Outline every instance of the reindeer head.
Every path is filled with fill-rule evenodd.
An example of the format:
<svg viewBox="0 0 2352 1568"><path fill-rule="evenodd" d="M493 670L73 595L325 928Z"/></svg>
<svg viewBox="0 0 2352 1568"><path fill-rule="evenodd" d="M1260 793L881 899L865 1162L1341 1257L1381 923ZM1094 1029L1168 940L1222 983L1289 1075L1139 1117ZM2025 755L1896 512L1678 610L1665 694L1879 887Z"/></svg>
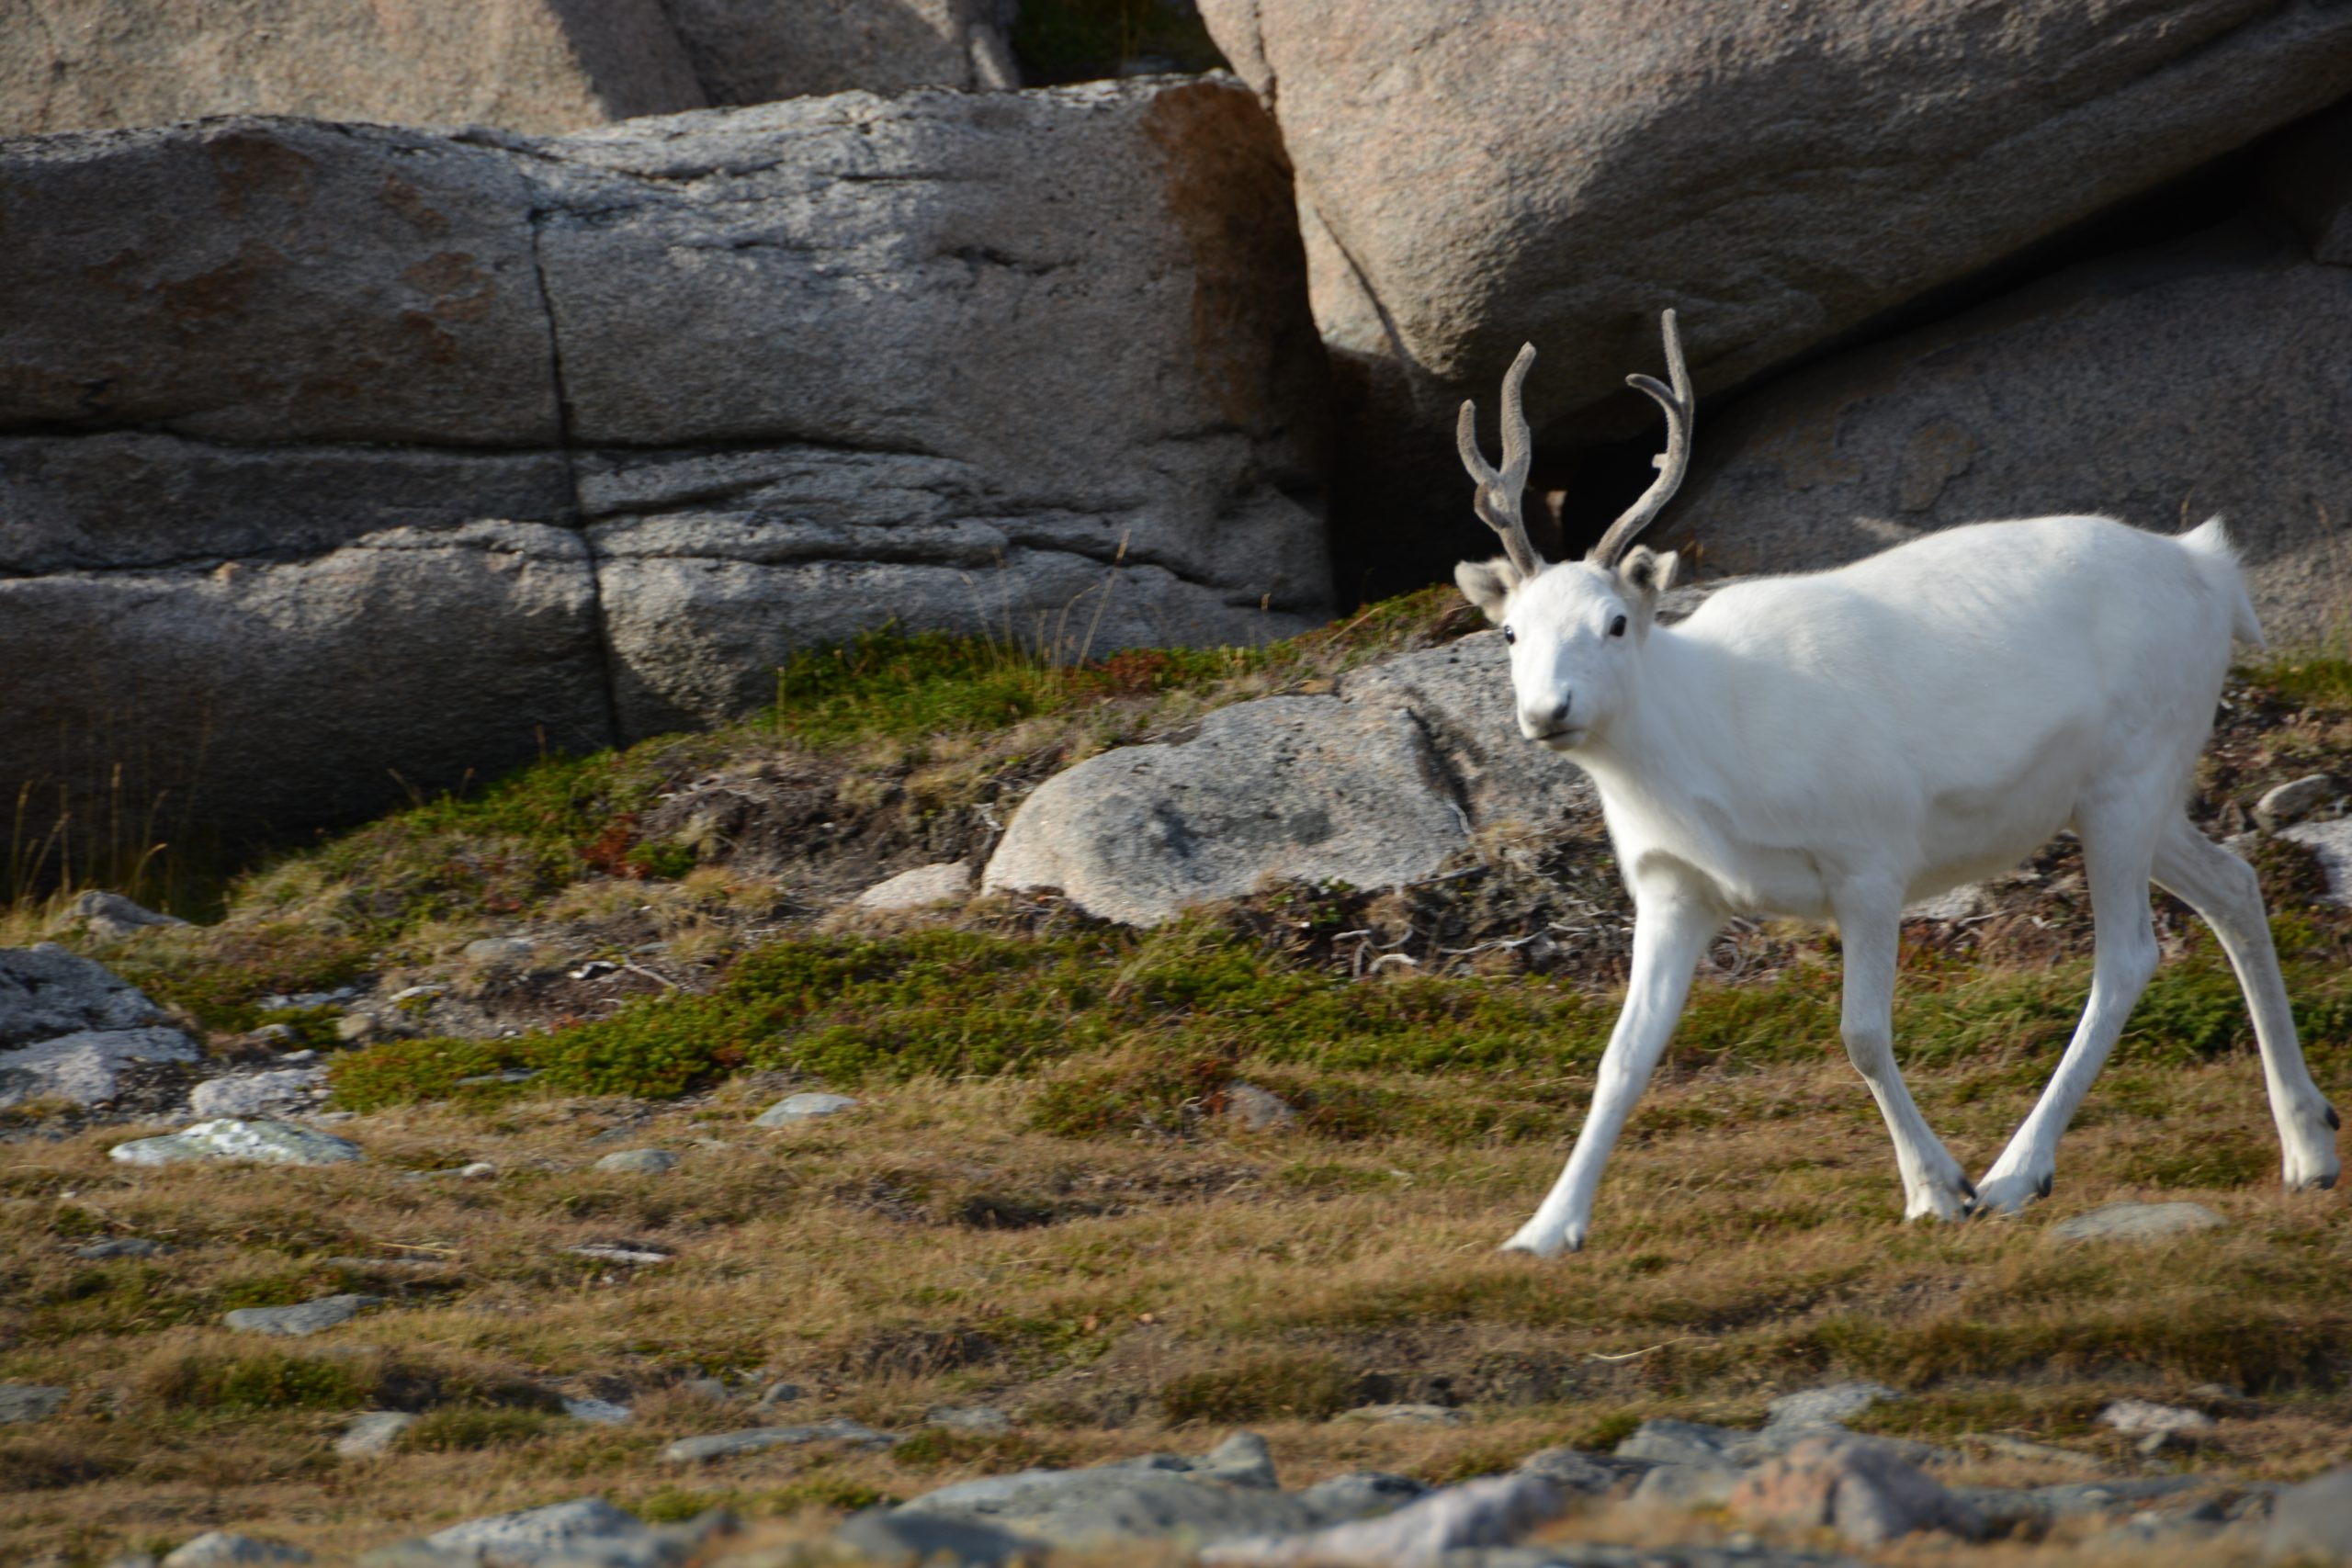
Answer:
<svg viewBox="0 0 2352 1568"><path fill-rule="evenodd" d="M1688 464L1693 397L1672 310L1661 319L1671 387L1637 373L1627 381L1660 403L1668 419L1668 449L1653 461L1659 477L1609 528L1582 561L1547 567L1534 549L1525 529L1521 500L1532 455L1531 433L1521 409L1521 385L1536 354L1532 344L1524 345L1504 378L1502 412L1503 468L1487 464L1476 445L1475 402L1462 406L1457 433L1460 456L1476 484L1477 513L1501 536L1507 554L1485 562L1462 562L1454 572L1459 588L1502 630L1509 643L1520 726L1524 736L1556 751L1578 747L1624 703L1632 660L1653 624L1659 595L1672 583L1678 558L1632 544L1674 495Z"/></svg>

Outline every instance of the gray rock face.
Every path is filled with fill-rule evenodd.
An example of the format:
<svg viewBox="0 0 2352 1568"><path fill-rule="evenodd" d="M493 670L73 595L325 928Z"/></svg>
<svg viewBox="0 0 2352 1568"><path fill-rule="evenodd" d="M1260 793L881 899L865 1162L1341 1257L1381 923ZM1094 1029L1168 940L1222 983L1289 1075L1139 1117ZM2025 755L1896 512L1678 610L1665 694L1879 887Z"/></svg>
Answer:
<svg viewBox="0 0 2352 1568"><path fill-rule="evenodd" d="M1236 1082L1226 1089L1224 1116L1227 1122L1244 1132L1258 1133L1274 1131L1294 1124L1297 1119L1297 1112L1291 1105L1268 1090L1251 1084Z"/></svg>
<svg viewBox="0 0 2352 1568"><path fill-rule="evenodd" d="M1388 886L1432 874L1482 828L1510 819L1552 829L1580 814L1597 819L1597 798L1587 777L1566 760L1521 740L1512 714L1507 658L1499 633L1481 633L1444 647L1401 656L1345 680L1337 695L1264 698L1212 712L1190 742L1125 747L1098 755L1050 779L1023 802L985 871L985 888L1059 887L1089 913L1136 925L1159 925L1192 905L1250 894L1269 877L1338 881L1363 887Z"/></svg>
<svg viewBox="0 0 2352 1568"><path fill-rule="evenodd" d="M647 1148L619 1151L603 1156L595 1162L595 1168L641 1174L661 1174L674 1168L681 1161L674 1152L660 1149Z"/></svg>
<svg viewBox="0 0 2352 1568"><path fill-rule="evenodd" d="M334 1447L337 1455L347 1458L368 1457L390 1451L402 1432L421 1417L405 1412L376 1411L356 1416L336 1438Z"/></svg>
<svg viewBox="0 0 2352 1568"><path fill-rule="evenodd" d="M700 107L706 100L658 0L602 0L590 7L549 0L444 0L390 9L322 10L258 0L221 0L191 9L163 0L43 0L39 24L0 31L0 133L140 126L233 113L276 113L410 124L489 124L552 131L638 115Z"/></svg>
<svg viewBox="0 0 2352 1568"><path fill-rule="evenodd" d="M437 1553L441 1561L500 1568L535 1568L538 1563L609 1564L614 1568L647 1568L684 1560L692 1548L674 1527L666 1534L598 1497L586 1498L471 1520L436 1531L413 1544L424 1550L410 1561L435 1562L427 1553ZM673 1540L680 1549L663 1552L660 1548ZM399 1562L390 1553L377 1554Z"/></svg>
<svg viewBox="0 0 2352 1568"><path fill-rule="evenodd" d="M1201 1555L1205 1563L1260 1564L1313 1563L1380 1565L1384 1568L1434 1568L1449 1551L1513 1543L1562 1511L1562 1495L1540 1475L1516 1473L1469 1482L1438 1490L1384 1517L1332 1526L1306 1535L1243 1540L1211 1547Z"/></svg>
<svg viewBox="0 0 2352 1568"><path fill-rule="evenodd" d="M326 1081L323 1066L305 1066L211 1079L198 1085L189 1097L189 1110L198 1117L253 1117L312 1102Z"/></svg>
<svg viewBox="0 0 2352 1568"><path fill-rule="evenodd" d="M1288 1534L1306 1530L1322 1523L1298 1497L1275 1491L1199 1480L1179 1472L1108 1467L1083 1471L1035 1471L959 1483L912 1500L898 1512L989 1525L1034 1540L1072 1548L1184 1532L1205 1541L1257 1534Z"/></svg>
<svg viewBox="0 0 2352 1568"><path fill-rule="evenodd" d="M1020 85L1008 39L1016 6L1010 0L884 0L821 6L781 6L756 0L662 0L695 70L713 105L737 105L857 89L886 94L924 85L986 91Z"/></svg>
<svg viewBox="0 0 2352 1568"><path fill-rule="evenodd" d="M775 698L774 670L793 649L892 623L1040 642L1066 655L1170 642L1253 642L1303 629L1329 605L1320 497L1323 401L1280 141L1251 95L1227 84L1154 81L1010 95L843 96L539 141L257 119L0 142L0 290L16 307L0 333L0 757L52 786L166 800L231 835L355 818L416 789L742 711Z"/></svg>
<svg viewBox="0 0 2352 1568"><path fill-rule="evenodd" d="M194 1041L177 1029L149 1028L114 1031L87 1031L61 1036L11 1051L0 1052L0 1107L44 1097L61 1098L86 1107L106 1103L116 1099L122 1069L136 1065L159 1063L189 1064L200 1056Z"/></svg>
<svg viewBox="0 0 2352 1568"><path fill-rule="evenodd" d="M2147 1241L2226 1225L2226 1218L2204 1205L2184 1201L2159 1203L2118 1202L2101 1206L2052 1226L2048 1235L2056 1241L2109 1240Z"/></svg>
<svg viewBox="0 0 2352 1568"><path fill-rule="evenodd" d="M72 907L72 919L80 924L93 939L103 942L119 941L144 929L187 924L182 919L151 910L120 895L101 890L91 890L77 896Z"/></svg>
<svg viewBox="0 0 2352 1568"><path fill-rule="evenodd" d="M1035 1544L988 1525L876 1508L851 1517L833 1532L833 1542L861 1561L882 1568L913 1568L917 1565L944 1561L959 1568L991 1568L1009 1560L1037 1555Z"/></svg>
<svg viewBox="0 0 2352 1568"><path fill-rule="evenodd" d="M85 1031L105 1032L130 1030L161 1021L162 1011L141 991L97 964L51 942L25 949L0 949L0 1049L16 1047Z"/></svg>
<svg viewBox="0 0 2352 1568"><path fill-rule="evenodd" d="M267 1119L221 1118L195 1123L176 1134L123 1143L109 1149L109 1158L130 1165L157 1166L193 1161L222 1161L319 1166L343 1163L366 1157L358 1144L295 1123Z"/></svg>
<svg viewBox="0 0 2352 1568"><path fill-rule="evenodd" d="M0 1382L0 1425L37 1422L53 1416L70 1395L70 1389L56 1386Z"/></svg>
<svg viewBox="0 0 2352 1568"><path fill-rule="evenodd" d="M2352 1467L2333 1471L2279 1494L2262 1542L2265 1560L2274 1562L2341 1562L2352 1559Z"/></svg>
<svg viewBox="0 0 2352 1568"><path fill-rule="evenodd" d="M1768 1404L1768 1428L1788 1428L1842 1423L1880 1403L1902 1398L1897 1391L1875 1382L1855 1382L1810 1389L1778 1397Z"/></svg>
<svg viewBox="0 0 2352 1568"><path fill-rule="evenodd" d="M1915 1531L1941 1529L1972 1540L1984 1533L1984 1523L1968 1503L1881 1447L1848 1438L1809 1438L1744 1476L1724 1505L1742 1520L1800 1529L1829 1528L1852 1545L1871 1549Z"/></svg>
<svg viewBox="0 0 2352 1568"><path fill-rule="evenodd" d="M285 1307L236 1309L222 1315L221 1323L231 1329L280 1337L308 1337L342 1325L369 1307L383 1304L380 1297L343 1292Z"/></svg>
<svg viewBox="0 0 2352 1568"><path fill-rule="evenodd" d="M754 1120L753 1125L767 1127L788 1126L836 1114L855 1107L859 1102L852 1097L818 1091L804 1091L787 1097L770 1107Z"/></svg>
<svg viewBox="0 0 2352 1568"><path fill-rule="evenodd" d="M2335 780L2327 773L2314 773L2282 784L2266 791L2254 806L2253 813L2259 826L2272 833L2309 813L2335 791Z"/></svg>
<svg viewBox="0 0 2352 1568"><path fill-rule="evenodd" d="M2352 555L2335 529L2330 498L2352 491L2352 451L2332 435L2352 419L2352 271L2313 265L2252 229L2228 228L2184 243L2086 265L1970 311L1805 369L1735 409L1697 441L1692 471L1662 536L1702 542L1711 567L1736 571L1807 570L1841 564L1936 527L2008 517L2089 512L2168 533L2218 513L2227 518L2268 637L2290 644L2329 635L2339 624Z"/></svg>
<svg viewBox="0 0 2352 1568"><path fill-rule="evenodd" d="M1337 348L1408 367L1422 407L1444 423L1455 398L1486 398L1522 340L1543 346L1527 404L1536 421L1618 395L1625 371L1652 364L1658 307L1678 305L1701 389L1721 389L2341 97L2352 85L2352 17L2331 6L2199 0L2133 16L1988 6L1924 11L1837 0L1794 25L1777 8L1702 4L1601 8L1512 0L1470 12L1432 0L1203 0L1202 12L1227 60L1275 106L1296 175L1319 323Z"/></svg>

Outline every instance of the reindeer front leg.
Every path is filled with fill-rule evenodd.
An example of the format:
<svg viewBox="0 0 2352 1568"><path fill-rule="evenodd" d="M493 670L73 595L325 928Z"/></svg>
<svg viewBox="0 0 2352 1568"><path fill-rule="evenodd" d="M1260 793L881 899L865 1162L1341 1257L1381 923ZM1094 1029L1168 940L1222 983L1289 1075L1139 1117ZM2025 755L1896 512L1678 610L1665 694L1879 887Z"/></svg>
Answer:
<svg viewBox="0 0 2352 1568"><path fill-rule="evenodd" d="M1532 1218L1503 1247L1549 1258L1564 1250L1580 1250L1588 1232L1594 1198L1608 1156L1649 1079L1685 1004L1698 959L1724 923L1719 913L1679 893L1645 897L1637 887L1632 970L1625 1001L1600 1066L1592 1105L1563 1173Z"/></svg>

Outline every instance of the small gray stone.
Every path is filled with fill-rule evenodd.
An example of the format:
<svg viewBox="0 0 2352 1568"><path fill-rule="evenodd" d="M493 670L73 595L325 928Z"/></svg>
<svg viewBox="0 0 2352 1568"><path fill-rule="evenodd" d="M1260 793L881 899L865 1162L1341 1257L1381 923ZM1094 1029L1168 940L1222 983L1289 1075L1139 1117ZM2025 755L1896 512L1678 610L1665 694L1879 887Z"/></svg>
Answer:
<svg viewBox="0 0 2352 1568"><path fill-rule="evenodd" d="M562 1402L565 1414L572 1419L601 1425L619 1425L628 1423L633 1417L630 1409L620 1404L593 1397L565 1397Z"/></svg>
<svg viewBox="0 0 2352 1568"><path fill-rule="evenodd" d="M189 1111L198 1117L251 1117L310 1101L324 1085L326 1075L322 1066L281 1069L243 1076L220 1077L198 1084L190 1095Z"/></svg>
<svg viewBox="0 0 2352 1568"><path fill-rule="evenodd" d="M188 1161L211 1160L322 1166L362 1159L365 1152L354 1142L279 1120L224 1118L193 1123L177 1134L124 1143L109 1150L110 1159L138 1165L163 1165Z"/></svg>
<svg viewBox="0 0 2352 1568"><path fill-rule="evenodd" d="M1630 1497L1634 1505L1687 1510L1720 1506L1727 1501L1744 1473L1739 1468L1721 1461L1666 1463L1649 1471L1637 1481Z"/></svg>
<svg viewBox="0 0 2352 1568"><path fill-rule="evenodd" d="M2303 824L2281 830L2278 837L2311 849L2318 858L2328 886L2327 901L2352 908L2352 818L2324 822Z"/></svg>
<svg viewBox="0 0 2352 1568"><path fill-rule="evenodd" d="M923 866L900 874L865 889L854 900L858 908L889 911L925 908L968 897L974 879L974 871L968 861Z"/></svg>
<svg viewBox="0 0 2352 1568"><path fill-rule="evenodd" d="M2210 1416L2193 1409L2136 1399L2125 1399L2112 1403L2102 1411L2097 1419L2103 1424L2127 1435L2156 1434L2211 1429L2216 1425Z"/></svg>
<svg viewBox="0 0 2352 1568"><path fill-rule="evenodd" d="M1854 1382L1803 1391L1776 1398L1768 1405L1768 1428L1839 1425L1868 1409L1872 1404L1902 1398L1898 1392L1876 1382Z"/></svg>
<svg viewBox="0 0 2352 1568"><path fill-rule="evenodd" d="M565 1249L569 1254L599 1261L627 1264L634 1266L649 1266L669 1261L673 1254L649 1247L604 1242L595 1242L575 1246Z"/></svg>
<svg viewBox="0 0 2352 1568"><path fill-rule="evenodd" d="M119 1258L146 1258L168 1255L174 1249L166 1245L144 1238L131 1237L119 1237L93 1243L76 1249L74 1255L78 1259L97 1260Z"/></svg>
<svg viewBox="0 0 2352 1568"><path fill-rule="evenodd" d="M2340 1468L2278 1494L2262 1545L2266 1560L2273 1562L2308 1561L2324 1563L2352 1562L2352 1468Z"/></svg>
<svg viewBox="0 0 2352 1568"><path fill-rule="evenodd" d="M2264 829L2275 833L2306 815L2331 794L2335 781L2326 773L2311 774L2273 787L2260 797L2253 808L2254 818Z"/></svg>
<svg viewBox="0 0 2352 1568"><path fill-rule="evenodd" d="M1379 1404L1354 1408L1342 1413L1337 1419L1370 1423L1423 1425L1464 1425L1470 1419L1467 1413L1457 1408L1428 1404Z"/></svg>
<svg viewBox="0 0 2352 1568"><path fill-rule="evenodd" d="M71 1394L67 1388L47 1385L0 1383L0 1425L38 1422L52 1416Z"/></svg>
<svg viewBox="0 0 2352 1568"><path fill-rule="evenodd" d="M337 1040L345 1044L358 1044L369 1040L381 1031L381 1021L372 1015L364 1011L353 1011L335 1021L334 1031Z"/></svg>
<svg viewBox="0 0 2352 1568"><path fill-rule="evenodd" d="M2126 1201L2104 1205L2052 1226L2048 1234L2053 1240L2076 1241L2094 1239L2145 1241L2226 1225L2226 1218L2204 1205L2185 1201L2145 1203Z"/></svg>
<svg viewBox="0 0 2352 1568"><path fill-rule="evenodd" d="M824 1092L801 1092L789 1096L772 1106L756 1119L753 1124L763 1127L787 1126L834 1114L855 1107L859 1102L852 1097Z"/></svg>
<svg viewBox="0 0 2352 1568"><path fill-rule="evenodd" d="M377 1411L364 1413L355 1417L338 1437L334 1445L335 1453L347 1458L369 1457L389 1451L401 1434L419 1419L416 1415L401 1412Z"/></svg>
<svg viewBox="0 0 2352 1568"><path fill-rule="evenodd" d="M989 1568L1016 1558L1026 1559L1043 1555L1038 1545L986 1524L874 1508L853 1516L835 1529L833 1543L879 1568L912 1568L916 1564L947 1563L956 1568Z"/></svg>
<svg viewBox="0 0 2352 1568"><path fill-rule="evenodd" d="M1902 913L1905 919L1953 922L1976 919L1991 912L1995 905L1992 895L1982 886L1964 885L1905 908Z"/></svg>
<svg viewBox="0 0 2352 1568"><path fill-rule="evenodd" d="M805 1426L757 1428L678 1439L663 1450L663 1459L674 1463L697 1462L820 1441L838 1441L866 1449L888 1449L899 1438L843 1417Z"/></svg>
<svg viewBox="0 0 2352 1568"><path fill-rule="evenodd" d="M759 1404L764 1406L780 1405L797 1401L803 1397L804 1391L800 1385L787 1381L776 1381L768 1384L762 1393Z"/></svg>
<svg viewBox="0 0 2352 1568"><path fill-rule="evenodd" d="M234 1565L289 1564L312 1562L310 1551L286 1544L216 1529L200 1535L163 1557L160 1568L231 1568Z"/></svg>
<svg viewBox="0 0 2352 1568"><path fill-rule="evenodd" d="M675 1386L679 1392L695 1395L712 1402L722 1403L729 1401L731 1394L728 1384L719 1378L707 1375L684 1378Z"/></svg>
<svg viewBox="0 0 2352 1568"><path fill-rule="evenodd" d="M1012 1430L1013 1423L1005 1412L993 1406L977 1405L973 1406L941 1406L931 1409L925 1416L925 1426L985 1435L1001 1434Z"/></svg>
<svg viewBox="0 0 2352 1568"><path fill-rule="evenodd" d="M643 1174L660 1174L674 1168L680 1162L679 1156L671 1151L655 1148L642 1148L614 1152L595 1161L595 1169Z"/></svg>
<svg viewBox="0 0 2352 1568"><path fill-rule="evenodd" d="M347 1322L365 1309L382 1304L383 1297L342 1292L290 1306L236 1309L222 1315L221 1324L232 1329L274 1336L302 1337L319 1333Z"/></svg>
<svg viewBox="0 0 2352 1568"><path fill-rule="evenodd" d="M615 1563L646 1561L638 1551L654 1532L636 1517L597 1496L512 1512L460 1523L426 1536L414 1544L447 1555L452 1561L491 1568L536 1568L540 1563Z"/></svg>
<svg viewBox="0 0 2352 1568"><path fill-rule="evenodd" d="M1540 1476L1520 1473L1481 1479L1438 1490L1385 1516L1332 1526L1306 1535L1250 1538L1208 1547L1200 1553L1200 1562L1212 1564L1349 1563L1391 1565L1432 1565L1464 1549L1508 1545L1560 1514L1563 1501L1558 1491Z"/></svg>
<svg viewBox="0 0 2352 1568"><path fill-rule="evenodd" d="M1298 1119L1295 1109L1276 1095L1260 1087L1244 1082L1237 1082L1227 1088L1224 1115L1227 1121L1246 1132L1254 1133L1269 1132L1292 1125Z"/></svg>

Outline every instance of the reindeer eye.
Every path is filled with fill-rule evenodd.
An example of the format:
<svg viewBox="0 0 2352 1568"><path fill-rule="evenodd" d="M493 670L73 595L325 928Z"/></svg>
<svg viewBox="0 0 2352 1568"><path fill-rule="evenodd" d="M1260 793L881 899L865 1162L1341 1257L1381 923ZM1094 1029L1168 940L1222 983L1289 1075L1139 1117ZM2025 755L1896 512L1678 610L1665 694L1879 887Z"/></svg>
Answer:
<svg viewBox="0 0 2352 1568"><path fill-rule="evenodd" d="M1610 628L1609 635L1612 637L1622 637L1626 632L1627 621L1625 615L1620 615L1613 619Z"/></svg>
<svg viewBox="0 0 2352 1568"><path fill-rule="evenodd" d="M1507 644L1515 644L1516 637L1514 629L1507 626L1502 628L1502 635Z"/></svg>

